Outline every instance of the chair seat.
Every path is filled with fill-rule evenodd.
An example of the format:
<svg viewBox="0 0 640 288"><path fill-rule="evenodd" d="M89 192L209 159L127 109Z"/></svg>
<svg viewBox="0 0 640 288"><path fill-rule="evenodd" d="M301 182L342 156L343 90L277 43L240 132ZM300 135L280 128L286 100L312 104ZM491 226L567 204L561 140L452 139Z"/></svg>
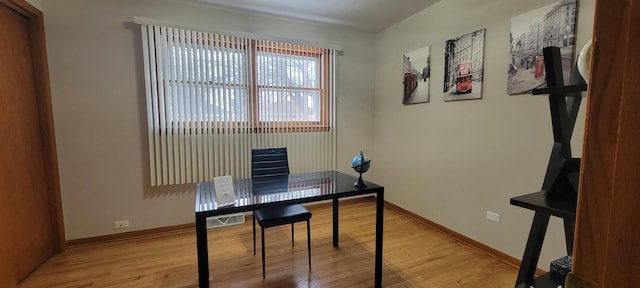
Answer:
<svg viewBox="0 0 640 288"><path fill-rule="evenodd" d="M261 227L266 228L287 224L309 220L312 215L310 211L300 204L292 205L277 207L270 207L261 209L254 211L254 216L257 221Z"/></svg>

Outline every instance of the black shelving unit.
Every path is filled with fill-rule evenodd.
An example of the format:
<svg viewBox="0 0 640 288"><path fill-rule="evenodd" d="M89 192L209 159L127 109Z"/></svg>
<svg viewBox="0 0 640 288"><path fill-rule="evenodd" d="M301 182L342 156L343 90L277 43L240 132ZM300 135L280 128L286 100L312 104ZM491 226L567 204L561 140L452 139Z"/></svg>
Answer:
<svg viewBox="0 0 640 288"><path fill-rule="evenodd" d="M560 285L564 286L564 277L548 273L535 278L535 273L550 217L554 216L563 219L564 224L567 255L572 255L574 237L576 204L580 159L572 157L570 142L583 92L587 90L587 85L574 68L570 86L564 86L560 51L559 47L548 47L543 49L547 87L533 90L532 95L548 95L553 129L554 143L541 191L511 198L510 204L535 211L534 217L522 260L515 286L517 288L555 288Z"/></svg>

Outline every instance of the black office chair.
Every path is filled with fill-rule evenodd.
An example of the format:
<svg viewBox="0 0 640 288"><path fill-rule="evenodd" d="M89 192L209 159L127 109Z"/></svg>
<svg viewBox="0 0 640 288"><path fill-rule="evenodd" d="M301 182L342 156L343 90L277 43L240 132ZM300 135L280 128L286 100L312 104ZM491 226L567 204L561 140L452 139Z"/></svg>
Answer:
<svg viewBox="0 0 640 288"><path fill-rule="evenodd" d="M288 187L288 177L289 171L287 151L286 148L268 148L264 149L252 149L252 176L254 188L254 193L261 193L286 192ZM256 220L261 227L262 265L263 278L265 278L265 241L264 232L265 228L273 227L287 224L291 224L291 231L292 247L294 244L294 223L298 222L307 221L308 259L310 269L311 265L310 219L312 215L310 211L300 204L265 208L253 211L253 248L255 256L256 244ZM283 185L284 183L285 187L279 187Z"/></svg>

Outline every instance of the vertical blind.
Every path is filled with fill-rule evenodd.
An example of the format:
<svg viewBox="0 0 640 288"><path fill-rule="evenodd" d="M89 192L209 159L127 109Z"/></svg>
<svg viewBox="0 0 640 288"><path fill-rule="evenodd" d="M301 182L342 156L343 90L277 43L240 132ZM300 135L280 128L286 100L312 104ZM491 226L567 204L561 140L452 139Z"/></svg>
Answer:
<svg viewBox="0 0 640 288"><path fill-rule="evenodd" d="M210 181L216 176L231 175L235 178L250 177L251 148L287 147L292 173L336 169L335 84L336 51L323 48L175 28L141 24L144 62L151 186L180 184Z"/></svg>

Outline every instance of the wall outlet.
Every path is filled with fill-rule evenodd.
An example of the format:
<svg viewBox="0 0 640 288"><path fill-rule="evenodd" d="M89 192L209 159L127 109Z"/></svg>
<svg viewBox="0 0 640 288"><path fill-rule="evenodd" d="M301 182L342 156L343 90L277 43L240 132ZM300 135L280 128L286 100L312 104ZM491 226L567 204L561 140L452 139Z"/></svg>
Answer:
<svg viewBox="0 0 640 288"><path fill-rule="evenodd" d="M128 220L124 220L122 221L114 221L114 229L118 229L129 228L129 222Z"/></svg>
<svg viewBox="0 0 640 288"><path fill-rule="evenodd" d="M496 222L500 223L500 214L490 211L486 211L486 219Z"/></svg>

